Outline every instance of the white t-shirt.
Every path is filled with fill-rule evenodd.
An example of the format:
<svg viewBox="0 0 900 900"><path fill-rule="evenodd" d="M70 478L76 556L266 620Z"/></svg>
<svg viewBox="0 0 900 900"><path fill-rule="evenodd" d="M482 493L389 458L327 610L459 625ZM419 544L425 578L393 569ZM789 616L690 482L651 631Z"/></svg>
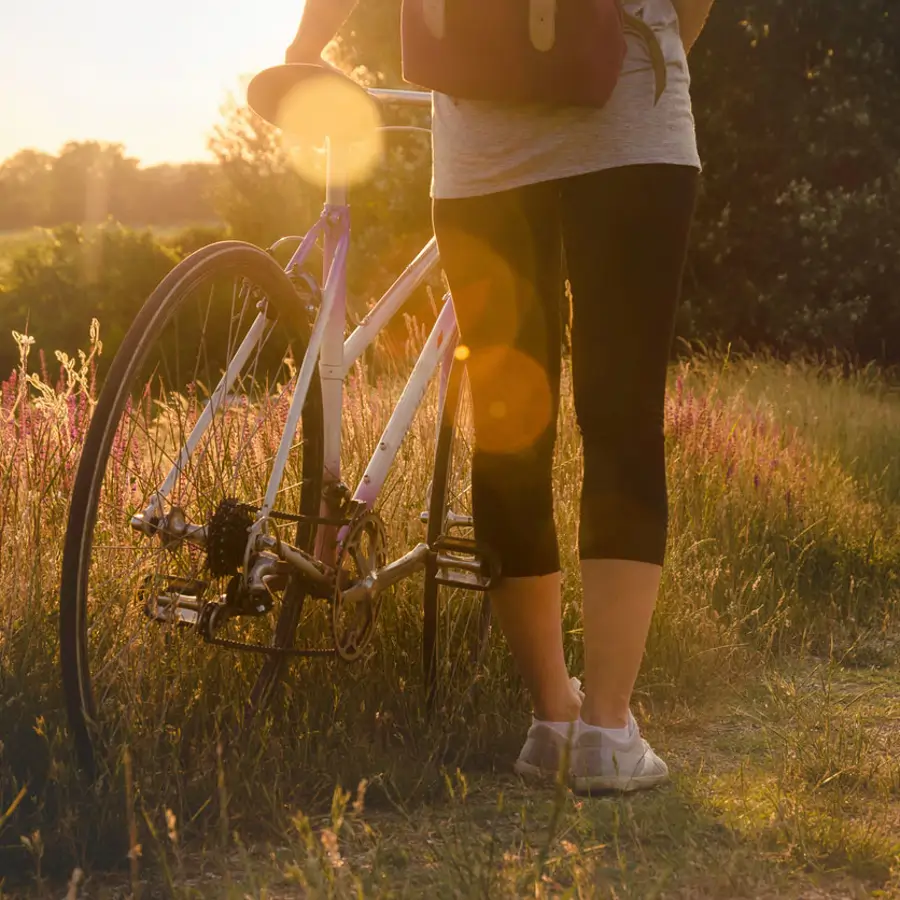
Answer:
<svg viewBox="0 0 900 900"><path fill-rule="evenodd" d="M535 106L507 106L480 101L458 100L436 93L433 99L433 197L446 199L484 195L530 184L627 165L664 163L700 167L690 96L690 76L675 9L670 0L624 0L629 13L640 18L654 31L667 61L667 88L655 106L655 76L647 49L641 41L630 34L622 76L608 104L602 109Z"/></svg>

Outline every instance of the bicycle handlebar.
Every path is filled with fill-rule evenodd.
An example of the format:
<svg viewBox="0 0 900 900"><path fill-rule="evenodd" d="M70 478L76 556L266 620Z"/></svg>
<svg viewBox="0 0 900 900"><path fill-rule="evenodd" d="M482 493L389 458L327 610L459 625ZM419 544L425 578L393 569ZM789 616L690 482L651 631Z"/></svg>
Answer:
<svg viewBox="0 0 900 900"><path fill-rule="evenodd" d="M376 99L385 103L399 105L430 107L432 101L430 92L393 89L371 88L367 92Z"/></svg>

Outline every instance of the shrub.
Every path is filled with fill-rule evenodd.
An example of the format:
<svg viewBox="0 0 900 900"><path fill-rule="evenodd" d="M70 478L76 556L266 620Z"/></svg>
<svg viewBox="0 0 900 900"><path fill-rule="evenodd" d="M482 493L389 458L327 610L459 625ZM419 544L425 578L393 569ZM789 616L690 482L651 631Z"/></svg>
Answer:
<svg viewBox="0 0 900 900"><path fill-rule="evenodd" d="M835 350L850 358L900 362L900 308L896 293L900 277L900 224L895 211L900 198L900 168L891 176L854 189L815 187L807 181L796 181L771 199L771 204L742 209L742 214L729 205L714 220L698 221L680 321L681 334L708 342L731 341L750 349L769 348L786 357L799 351L821 354Z"/></svg>
<svg viewBox="0 0 900 900"><path fill-rule="evenodd" d="M229 237L229 229L223 225L189 225L165 236L161 241L163 245L175 251L179 258L183 258L212 243L224 240Z"/></svg>
<svg viewBox="0 0 900 900"><path fill-rule="evenodd" d="M35 334L37 355L59 349L73 356L92 318L103 320L106 351L102 360L107 366L132 321L151 291L178 260L178 252L162 244L149 230L137 231L110 222L94 230L68 225L52 229L49 240L29 245L13 257L0 294L6 334L10 328ZM9 373L18 363L18 349L6 339L0 347L0 372Z"/></svg>

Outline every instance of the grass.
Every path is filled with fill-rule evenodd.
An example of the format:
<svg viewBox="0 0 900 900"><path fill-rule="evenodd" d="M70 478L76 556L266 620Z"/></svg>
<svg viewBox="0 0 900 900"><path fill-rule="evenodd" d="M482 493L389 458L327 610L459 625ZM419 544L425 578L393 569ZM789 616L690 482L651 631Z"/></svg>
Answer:
<svg viewBox="0 0 900 900"><path fill-rule="evenodd" d="M644 797L583 801L559 787L531 790L507 773L528 723L527 703L501 643L496 642L474 698L435 723L425 720L418 664L419 582L403 585L386 609L372 659L353 668L329 661L296 664L273 720L235 744L216 739L215 721L167 721L164 728L130 732L113 754L102 785L90 789L74 773L57 687L55 608L62 529L80 438L91 405L76 365L55 389L17 376L0 393L0 870L4 894L60 894L76 866L84 873L83 895L261 896L482 897L900 897L900 675L897 633L900 485L895 451L900 435L900 397L887 380L870 370L849 374L812 364L697 358L673 370L666 414L671 513L669 562L635 703L643 728L676 772L672 786ZM388 486L383 515L391 526L391 555L422 538L416 519L427 485L435 409L431 397ZM376 440L397 390L394 379L358 380L350 388L347 453L355 469ZM571 408L565 404L557 460L558 520L565 568L573 572L580 456ZM244 670L219 656L201 668L199 683L216 685L211 698L236 696L246 687ZM579 587L568 577L563 600L571 670L579 673ZM163 715L151 693L134 699L134 708Z"/></svg>
<svg viewBox="0 0 900 900"><path fill-rule="evenodd" d="M893 707L873 701L865 679L847 678L837 665L806 661L764 679L748 693L721 700L700 715L668 713L654 722L653 739L677 767L673 785L655 793L624 799L580 800L557 788L530 789L507 773L477 769L447 773L436 795L427 804L388 794L374 785L338 790L320 812L307 816L294 809L265 832L245 836L218 828L201 842L182 840L177 820L158 816L152 858L141 867L143 891L182 897L306 896L323 897L485 897L562 896L618 898L807 898L897 896L898 814L897 758L891 755L891 735L877 731L883 715L897 712L897 670L879 675L893 686ZM88 896L119 896L133 890L127 871L90 875L84 887Z"/></svg>

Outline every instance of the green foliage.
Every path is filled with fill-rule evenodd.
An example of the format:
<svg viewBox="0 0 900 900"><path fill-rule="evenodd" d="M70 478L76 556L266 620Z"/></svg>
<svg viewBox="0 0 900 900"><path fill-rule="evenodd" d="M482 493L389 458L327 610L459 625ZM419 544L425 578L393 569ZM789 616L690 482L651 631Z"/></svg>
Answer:
<svg viewBox="0 0 900 900"><path fill-rule="evenodd" d="M679 335L694 341L769 350L784 356L800 352L900 363L900 231L896 211L900 197L900 120L893 113L900 87L900 16L891 13L893 0L795 0L744 0L740 4L718 3L691 59L694 106L705 169L679 324ZM107 214L126 222L211 221L217 214L232 235L266 247L282 235L303 233L322 208L322 189L305 181L290 162L275 132L238 105L231 105L210 144L219 166L141 167L117 145L68 143L56 157L25 150L0 165L0 228L105 221ZM429 147L420 136L388 134L384 158L368 180L352 189L354 240L350 264L351 307L359 314L382 291L429 235ZM36 273L41 260L53 266L65 251L28 251L17 273L8 277L0 317L0 332L23 327L22 314L29 309L42 311L33 330L43 346L73 346L95 312L96 286L81 297L73 288L66 295L70 303L45 337L47 297L59 297L59 283L80 284L72 274ZM331 52L334 60L363 83L400 86L399 1L360 3ZM143 280L152 268L139 263L140 272L101 275L109 292L122 296L141 291L118 310L134 309L154 285ZM180 255L198 247L208 235L199 232L164 243ZM111 349L126 319L104 318ZM419 113L384 111L388 122L419 122ZM422 293L409 307L428 317L428 301ZM0 353L0 372L14 355L12 347Z"/></svg>
<svg viewBox="0 0 900 900"><path fill-rule="evenodd" d="M706 31L692 54L693 98L705 173L686 288L681 330L687 336L773 349L784 354L801 349L834 349L867 359L900 360L897 289L900 243L896 214L900 185L896 163L900 149L900 123L892 112L900 89L900 22L891 0L868 0L850 5L837 0L756 0L739 4L717 3Z"/></svg>
<svg viewBox="0 0 900 900"><path fill-rule="evenodd" d="M266 247L282 236L304 233L321 210L322 194L304 181L290 164L277 132L257 117L246 107L231 103L224 111L224 121L215 130L209 146L219 162L220 177L215 199L217 212L236 238Z"/></svg>
<svg viewBox="0 0 900 900"><path fill-rule="evenodd" d="M0 285L0 298L8 336L0 345L0 371L11 372L18 360L18 350L8 337L10 327L36 335L36 350L61 350L73 355L92 317L103 321L107 353L103 357L107 365L136 314L151 291L179 259L176 251L162 245L150 231L134 231L113 222L98 228L88 229L70 225L54 229L45 241L33 243L13 257L7 274Z"/></svg>
<svg viewBox="0 0 900 900"><path fill-rule="evenodd" d="M752 205L740 211L737 200L723 208L717 219L698 220L681 314L681 335L707 341L719 337L750 348L769 347L784 355L799 351L823 354L833 350L867 360L900 361L900 220L895 213L900 197L900 167L895 172L854 189L815 187L807 180L793 182L773 197L770 206Z"/></svg>
<svg viewBox="0 0 900 900"><path fill-rule="evenodd" d="M215 242L223 240L230 236L227 227L216 225L191 225L161 235L160 240L163 245L175 251L180 259Z"/></svg>

